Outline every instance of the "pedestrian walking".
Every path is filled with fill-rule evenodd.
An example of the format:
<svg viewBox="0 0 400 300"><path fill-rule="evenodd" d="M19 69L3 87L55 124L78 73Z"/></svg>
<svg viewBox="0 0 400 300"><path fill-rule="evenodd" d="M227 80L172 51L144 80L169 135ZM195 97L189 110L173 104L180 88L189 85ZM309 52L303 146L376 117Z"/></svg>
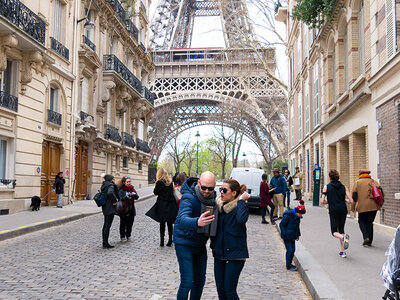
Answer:
<svg viewBox="0 0 400 300"><path fill-rule="evenodd" d="M53 191L55 191L57 195L57 208L62 208L62 199L64 192L65 179L63 177L63 172L58 172L55 178L55 179L54 183L52 187Z"/></svg>
<svg viewBox="0 0 400 300"><path fill-rule="evenodd" d="M162 168L157 171L156 178L156 182L155 187L153 192L157 197L156 203L153 206L146 214L148 216L160 223L160 247L164 247L165 229L165 225L167 222L168 232L168 236L169 238L166 246L171 247L173 240L172 241L173 231L173 224L177 215L178 210L176 202L174 195L174 189L172 181L165 169Z"/></svg>
<svg viewBox="0 0 400 300"><path fill-rule="evenodd" d="M334 237L339 239L340 243L340 249L339 256L346 258L347 256L345 250L347 250L349 246L349 235L345 233L344 229L348 211L347 208L346 201L351 204L353 204L353 200L347 187L342 184L339 180L339 172L336 170L330 170L329 175L330 183L324 186L320 202L322 204L328 204L331 232Z"/></svg>
<svg viewBox="0 0 400 300"><path fill-rule="evenodd" d="M271 199L271 193L276 189L270 189L270 188L267 181L268 177L267 173L262 175L262 180L260 184L260 204L262 220L261 224L268 224L268 223L265 218L266 214L268 210L268 205L271 209L270 214L270 220L272 225L276 225L273 216L275 207Z"/></svg>
<svg viewBox="0 0 400 300"><path fill-rule="evenodd" d="M216 185L215 177L213 173L207 171L201 174L200 178L191 177L186 180L180 190L182 195L179 212L175 222L174 239L176 255L178 260L181 280L177 295L177 300L187 300L190 292L190 300L199 300L201 297L206 277L207 255L206 245L208 238L216 235L218 211L215 203L216 193L214 190Z"/></svg>
<svg viewBox="0 0 400 300"><path fill-rule="evenodd" d="M300 229L300 221L303 216L306 212L303 199L299 201L301 202L293 209L289 210L289 209L284 212L284 216L282 220L279 225L281 232L281 237L284 242L286 250L286 269L290 271L297 271L297 267L292 263L295 251L295 241L298 241L301 234Z"/></svg>
<svg viewBox="0 0 400 300"><path fill-rule="evenodd" d="M302 198L302 189L303 179L303 175L300 171L299 167L297 166L295 169L295 173L293 176L294 185L294 189L296 194L296 196L295 200L301 200Z"/></svg>
<svg viewBox="0 0 400 300"><path fill-rule="evenodd" d="M106 205L102 206L102 210L104 217L104 222L102 232L103 244L103 248L114 248L114 246L110 245L108 240L109 238L109 234L110 230L114 217L116 213L116 204L119 199L118 192L118 188L115 182L114 176L110 174L104 175L104 180L101 187L101 193L105 194L106 200Z"/></svg>
<svg viewBox="0 0 400 300"><path fill-rule="evenodd" d="M249 211L247 205L247 201L250 196L246 191L246 186L233 179L225 179L220 190L220 195L216 200L218 208L217 235L211 238L211 246L214 258L214 273L218 296L220 300L234 300L239 299L237 292L237 287L240 275L246 260L249 256L247 244L246 222L249 216Z"/></svg>
<svg viewBox="0 0 400 300"><path fill-rule="evenodd" d="M284 196L286 193L287 187L285 179L284 179L283 175L280 174L279 169L275 168L273 171L274 176L271 178L270 183L270 188L273 189L273 203L275 207L274 214L274 218L282 219L282 217L284 210Z"/></svg>
<svg viewBox="0 0 400 300"><path fill-rule="evenodd" d="M354 208L358 213L358 219L359 227L362 233L363 237L363 246L371 246L373 239L373 223L376 217L377 211L381 209L381 206L376 203L371 197L372 183L381 191L382 195L384 195L381 187L378 182L372 179L370 175L370 171L366 169L360 169L359 172L359 179L355 183L352 190L352 197L355 203L352 207L354 212Z"/></svg>
<svg viewBox="0 0 400 300"><path fill-rule="evenodd" d="M121 241L131 241L131 236L132 228L136 214L135 203L134 205L135 200L140 199L134 187L131 183L131 179L130 176L123 176L118 185L119 190L118 194L120 199L122 203L122 210L120 214L120 235Z"/></svg>
<svg viewBox="0 0 400 300"><path fill-rule="evenodd" d="M176 184L174 188L174 194L176 201L178 209L179 209L181 197L182 197L182 192L181 194L180 190L184 182L187 178L186 174L184 173L178 173L176 176Z"/></svg>
<svg viewBox="0 0 400 300"><path fill-rule="evenodd" d="M290 175L290 171L286 169L284 172L284 178L286 182L287 186L287 188L286 192L284 196L285 196L284 203L284 205L286 201L286 206L289 210L290 208L290 199L291 193L293 190L293 186L292 188L293 182L293 180L291 176Z"/></svg>

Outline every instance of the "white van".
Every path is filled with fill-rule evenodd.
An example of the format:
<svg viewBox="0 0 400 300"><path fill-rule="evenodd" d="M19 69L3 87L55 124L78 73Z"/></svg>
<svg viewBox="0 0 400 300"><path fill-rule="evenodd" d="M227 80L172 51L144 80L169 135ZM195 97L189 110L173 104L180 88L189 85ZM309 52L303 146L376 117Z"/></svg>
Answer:
<svg viewBox="0 0 400 300"><path fill-rule="evenodd" d="M230 178L237 180L241 184L245 184L248 190L247 191L251 196L247 203L249 207L260 207L260 196L259 194L260 184L262 180L262 175L265 173L264 170L256 168L233 168L231 174Z"/></svg>

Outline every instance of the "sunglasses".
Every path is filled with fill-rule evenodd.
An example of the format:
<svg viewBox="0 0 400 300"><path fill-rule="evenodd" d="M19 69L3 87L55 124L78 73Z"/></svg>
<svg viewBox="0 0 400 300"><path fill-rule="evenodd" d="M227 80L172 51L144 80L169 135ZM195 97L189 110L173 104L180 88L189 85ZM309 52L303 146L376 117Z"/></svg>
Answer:
<svg viewBox="0 0 400 300"><path fill-rule="evenodd" d="M224 193L224 194L228 192L228 189L226 188L221 188L223 187L219 188L220 193Z"/></svg>
<svg viewBox="0 0 400 300"><path fill-rule="evenodd" d="M130 176L126 176L123 178L127 179L131 177Z"/></svg>
<svg viewBox="0 0 400 300"><path fill-rule="evenodd" d="M207 190L210 191L214 191L215 187L209 187L201 185L200 187L203 191Z"/></svg>

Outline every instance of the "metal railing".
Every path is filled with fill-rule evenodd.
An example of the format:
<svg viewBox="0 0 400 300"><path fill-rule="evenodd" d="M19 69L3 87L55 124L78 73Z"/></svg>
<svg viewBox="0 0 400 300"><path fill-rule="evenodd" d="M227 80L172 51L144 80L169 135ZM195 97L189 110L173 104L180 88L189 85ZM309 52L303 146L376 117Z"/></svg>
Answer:
<svg viewBox="0 0 400 300"><path fill-rule="evenodd" d="M12 184L12 185L13 190L16 186L16 180L14 179L0 179L0 183L7 187L11 184Z"/></svg>
<svg viewBox="0 0 400 300"><path fill-rule="evenodd" d="M103 70L106 71L114 71L124 80L134 89L140 94L142 94L142 84L140 80L119 60L116 56L111 54L112 55L104 55L103 58Z"/></svg>
<svg viewBox="0 0 400 300"><path fill-rule="evenodd" d="M122 133L123 137L123 144L129 147L134 148L135 148L136 144L133 138L133 136L125 132Z"/></svg>
<svg viewBox="0 0 400 300"><path fill-rule="evenodd" d="M69 60L69 49L65 47L62 43L55 39L56 38L51 37L51 49L55 51L57 53L63 57L67 60Z"/></svg>
<svg viewBox="0 0 400 300"><path fill-rule="evenodd" d="M154 94L149 91L147 87L143 87L143 95L146 100L154 106Z"/></svg>
<svg viewBox="0 0 400 300"><path fill-rule="evenodd" d="M151 151L150 146L149 148L148 143L138 138L137 139L137 150L142 151L146 153L150 153Z"/></svg>
<svg viewBox="0 0 400 300"><path fill-rule="evenodd" d="M95 52L96 50L96 46L87 36L83 35L83 40L85 44Z"/></svg>
<svg viewBox="0 0 400 300"><path fill-rule="evenodd" d="M138 40L139 30L137 28L132 21L133 20L127 19L125 22L127 31L132 34L136 40L137 42Z"/></svg>
<svg viewBox="0 0 400 300"><path fill-rule="evenodd" d="M48 122L51 123L61 126L62 120L62 115L59 113L52 110L48 109Z"/></svg>
<svg viewBox="0 0 400 300"><path fill-rule="evenodd" d="M22 3L17 0L0 0L0 15L19 28L34 39L44 45L45 44L46 22L39 17Z"/></svg>
<svg viewBox="0 0 400 300"><path fill-rule="evenodd" d="M0 91L0 107L6 108L13 111L17 112L18 110L18 98L15 96L11 95L6 92L2 91Z"/></svg>
<svg viewBox="0 0 400 300"><path fill-rule="evenodd" d="M109 124L105 124L105 132L104 137L113 141L120 143L122 140L122 139L117 128Z"/></svg>
<svg viewBox="0 0 400 300"><path fill-rule="evenodd" d="M113 8L116 13L124 24L125 21L126 19L126 13L123 7L119 1L117 0L106 0Z"/></svg>
<svg viewBox="0 0 400 300"><path fill-rule="evenodd" d="M80 118L82 121L86 121L84 120L88 119L92 122L94 122L94 117L91 115L83 111L80 111Z"/></svg>

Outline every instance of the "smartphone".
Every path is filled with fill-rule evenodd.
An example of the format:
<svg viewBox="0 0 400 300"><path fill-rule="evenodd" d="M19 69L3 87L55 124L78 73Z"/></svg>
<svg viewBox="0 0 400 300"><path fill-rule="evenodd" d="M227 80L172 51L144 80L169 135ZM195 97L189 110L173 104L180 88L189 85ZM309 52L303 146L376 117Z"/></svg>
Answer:
<svg viewBox="0 0 400 300"><path fill-rule="evenodd" d="M206 206L205 211L208 211L209 212L208 216L210 216L214 215L214 207L212 206Z"/></svg>

